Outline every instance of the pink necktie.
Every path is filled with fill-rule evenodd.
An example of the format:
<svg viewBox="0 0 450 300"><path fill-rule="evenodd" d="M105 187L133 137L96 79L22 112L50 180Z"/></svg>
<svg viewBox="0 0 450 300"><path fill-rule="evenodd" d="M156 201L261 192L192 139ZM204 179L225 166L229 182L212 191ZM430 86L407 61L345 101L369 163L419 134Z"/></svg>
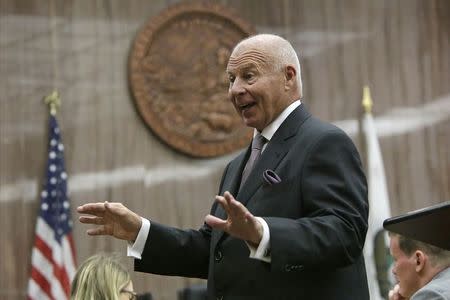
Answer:
<svg viewBox="0 0 450 300"><path fill-rule="evenodd" d="M263 137L260 133L256 133L258 134L253 138L252 143L252 147L250 156L243 171L241 181L241 188L251 171L254 165L259 158L260 157L263 146L266 142L267 141L265 137Z"/></svg>

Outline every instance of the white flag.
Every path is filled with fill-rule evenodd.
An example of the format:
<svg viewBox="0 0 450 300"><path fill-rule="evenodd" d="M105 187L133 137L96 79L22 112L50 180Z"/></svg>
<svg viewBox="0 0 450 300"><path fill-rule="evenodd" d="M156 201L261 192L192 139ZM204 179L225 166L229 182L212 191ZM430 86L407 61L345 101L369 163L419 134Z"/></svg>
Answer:
<svg viewBox="0 0 450 300"><path fill-rule="evenodd" d="M389 243L387 234L383 228L383 221L390 217L390 208L383 163L374 120L370 111L372 103L368 87L365 86L363 104L366 109L362 124L366 143L367 155L368 198L369 200L369 226L366 238L364 250L365 261L371 300L378 300L385 299L388 290L392 280L392 275L389 271L391 262L389 252Z"/></svg>

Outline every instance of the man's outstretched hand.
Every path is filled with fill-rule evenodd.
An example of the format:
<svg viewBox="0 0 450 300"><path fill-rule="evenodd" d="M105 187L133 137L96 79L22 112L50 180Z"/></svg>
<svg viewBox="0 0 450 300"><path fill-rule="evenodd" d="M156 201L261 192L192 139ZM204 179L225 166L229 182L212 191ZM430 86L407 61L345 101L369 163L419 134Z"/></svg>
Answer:
<svg viewBox="0 0 450 300"><path fill-rule="evenodd" d="M110 235L122 240L135 241L141 227L141 217L120 203L113 203L105 202L103 203L89 203L78 207L77 212L84 215L79 217L79 222L87 224L94 224L98 226L87 230L87 234L92 236L103 235Z"/></svg>
<svg viewBox="0 0 450 300"><path fill-rule="evenodd" d="M254 217L242 203L238 201L227 191L226 191L223 196L216 196L216 200L223 208L226 212L228 217L224 220L208 214L205 218L205 222L213 228L222 230L232 236L249 242L252 246L257 247L261 240L263 233L263 228L259 221Z"/></svg>

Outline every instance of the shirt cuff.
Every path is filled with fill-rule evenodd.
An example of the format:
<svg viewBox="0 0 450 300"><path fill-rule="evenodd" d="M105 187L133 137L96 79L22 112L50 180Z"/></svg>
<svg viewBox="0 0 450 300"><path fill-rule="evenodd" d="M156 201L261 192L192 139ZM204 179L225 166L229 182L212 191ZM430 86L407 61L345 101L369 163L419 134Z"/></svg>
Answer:
<svg viewBox="0 0 450 300"><path fill-rule="evenodd" d="M246 242L248 249L249 247L250 253L249 257L255 259L270 263L271 261L270 248L270 233L269 228L266 222L263 218L259 217L255 217L259 221L263 228L263 235L261 240L257 248L256 248L252 246L248 243Z"/></svg>
<svg viewBox="0 0 450 300"><path fill-rule="evenodd" d="M136 258L137 259L141 259L142 257L142 253L143 251L148 237L151 224L149 220L142 217L141 216L142 224L140 230L136 239L134 243L130 242L127 243L127 256Z"/></svg>

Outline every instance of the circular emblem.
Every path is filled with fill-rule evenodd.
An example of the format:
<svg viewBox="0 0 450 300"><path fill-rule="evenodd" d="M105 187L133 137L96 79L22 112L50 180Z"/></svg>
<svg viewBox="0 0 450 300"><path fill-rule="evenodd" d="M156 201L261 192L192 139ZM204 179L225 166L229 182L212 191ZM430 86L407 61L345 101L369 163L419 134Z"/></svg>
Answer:
<svg viewBox="0 0 450 300"><path fill-rule="evenodd" d="M129 62L129 78L137 109L145 122L166 143L177 150L194 157L212 157L229 153L247 145L251 137L252 130L246 127L227 97L229 83L226 73L226 66L233 47L242 39L254 33L253 27L234 15L226 8L215 3L205 2L189 2L171 6L146 24L135 39Z"/></svg>

